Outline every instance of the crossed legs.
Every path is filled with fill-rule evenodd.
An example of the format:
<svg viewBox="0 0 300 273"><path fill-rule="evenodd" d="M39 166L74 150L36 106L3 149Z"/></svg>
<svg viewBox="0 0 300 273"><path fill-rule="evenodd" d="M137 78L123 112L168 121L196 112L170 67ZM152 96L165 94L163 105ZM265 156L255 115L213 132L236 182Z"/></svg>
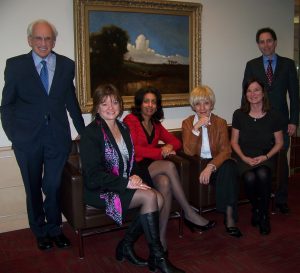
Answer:
<svg viewBox="0 0 300 273"><path fill-rule="evenodd" d="M152 179L156 188L162 195L164 199L164 205L160 213L160 236L162 244L165 250L167 249L166 236L166 231L171 207L172 199L172 194L178 202L182 208L185 214L185 218L190 221L198 225L205 226L209 221L204 218L193 210L187 200L181 185L178 173L176 167L173 162L166 160L158 160L151 163L148 169Z"/></svg>

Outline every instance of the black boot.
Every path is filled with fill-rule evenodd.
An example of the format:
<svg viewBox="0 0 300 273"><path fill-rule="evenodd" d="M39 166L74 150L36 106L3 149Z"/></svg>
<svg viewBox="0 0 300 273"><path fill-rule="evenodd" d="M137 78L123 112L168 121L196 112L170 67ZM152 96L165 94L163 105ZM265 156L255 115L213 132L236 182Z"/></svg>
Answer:
<svg viewBox="0 0 300 273"><path fill-rule="evenodd" d="M263 235L268 235L271 231L271 230L270 222L268 214L265 213L260 216L260 220L259 225L260 233Z"/></svg>
<svg viewBox="0 0 300 273"><path fill-rule="evenodd" d="M251 225L255 227L259 226L260 218L260 214L258 209L257 208L253 208L252 210Z"/></svg>
<svg viewBox="0 0 300 273"><path fill-rule="evenodd" d="M140 218L139 216L134 219L134 220L129 227L126 233L124 238L119 243L116 249L116 259L120 261L122 261L125 259L131 263L138 266L146 266L149 264L146 260L139 257L136 254L133 247L134 244L143 233L143 228L141 224Z"/></svg>
<svg viewBox="0 0 300 273"><path fill-rule="evenodd" d="M184 273L186 272L176 267L170 263L165 255L160 239L159 234L159 215L158 211L154 212L141 215L140 216L141 221L147 242L149 243L150 253L148 261L148 266L150 271L154 272L158 269L163 273Z"/></svg>

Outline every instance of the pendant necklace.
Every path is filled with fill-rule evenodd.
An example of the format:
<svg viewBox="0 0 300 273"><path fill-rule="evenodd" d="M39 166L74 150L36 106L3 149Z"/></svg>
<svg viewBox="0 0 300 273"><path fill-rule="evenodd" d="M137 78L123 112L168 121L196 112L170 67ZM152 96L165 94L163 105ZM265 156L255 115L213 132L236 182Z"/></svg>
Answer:
<svg viewBox="0 0 300 273"><path fill-rule="evenodd" d="M255 122L259 119L263 117L263 116L266 114L262 112L262 113L259 114L261 115L253 116L249 115L253 118L254 122Z"/></svg>

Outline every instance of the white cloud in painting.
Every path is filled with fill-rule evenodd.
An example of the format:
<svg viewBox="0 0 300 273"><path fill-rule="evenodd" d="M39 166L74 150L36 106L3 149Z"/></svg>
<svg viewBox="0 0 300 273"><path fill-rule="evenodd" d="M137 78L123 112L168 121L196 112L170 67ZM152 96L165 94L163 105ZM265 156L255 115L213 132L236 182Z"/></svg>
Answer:
<svg viewBox="0 0 300 273"><path fill-rule="evenodd" d="M189 62L188 58L186 57L181 56L177 54L176 55L166 56L156 53L155 50L154 50L149 47L150 43L143 34L140 34L137 38L135 42L135 46L129 43L127 45L127 49L128 51L124 57L127 60L131 60L135 62L147 63L152 64L171 64L169 63L178 64L188 64Z"/></svg>

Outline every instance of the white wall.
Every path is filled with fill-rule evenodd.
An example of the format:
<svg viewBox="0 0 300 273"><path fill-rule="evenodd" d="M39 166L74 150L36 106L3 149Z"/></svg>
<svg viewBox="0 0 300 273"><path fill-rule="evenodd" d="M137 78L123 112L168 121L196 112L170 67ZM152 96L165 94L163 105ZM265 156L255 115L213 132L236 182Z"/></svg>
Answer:
<svg viewBox="0 0 300 273"><path fill-rule="evenodd" d="M210 85L216 93L217 102L215 112L224 117L230 124L232 112L239 106L241 91L241 82L246 61L260 54L255 43L255 33L258 28L268 26L274 28L278 36L278 53L293 58L293 24L294 0L216 0L195 0L192 2L199 2L203 5L202 20L202 83ZM29 52L29 48L26 39L26 30L28 23L40 17L47 19L55 24L59 32L55 50L60 53L74 59L73 0L27 0L23 1L15 0L0 0L0 28L1 38L0 65L0 91L4 84L3 74L5 66L5 60L9 57ZM164 124L169 128L180 128L182 119L192 113L189 106L180 108L169 108L164 111L166 117ZM0 127L0 147L10 146L1 126ZM89 123L89 116L85 114L85 121ZM73 136L77 135L73 131Z"/></svg>

